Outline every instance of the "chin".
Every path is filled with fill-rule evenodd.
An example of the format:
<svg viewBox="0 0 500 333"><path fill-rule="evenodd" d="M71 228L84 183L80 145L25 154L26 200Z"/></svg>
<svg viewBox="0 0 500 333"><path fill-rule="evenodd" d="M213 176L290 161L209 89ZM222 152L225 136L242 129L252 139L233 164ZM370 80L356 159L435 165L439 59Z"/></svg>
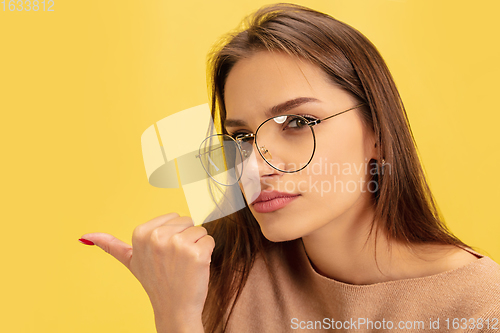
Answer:
<svg viewBox="0 0 500 333"><path fill-rule="evenodd" d="M263 234L265 238L272 242L278 243L276 242L282 242L294 240L301 237L296 237L288 235L281 233L277 233L271 232L273 233L268 233L264 232L261 228Z"/></svg>
<svg viewBox="0 0 500 333"><path fill-rule="evenodd" d="M262 223L257 219L260 226L261 231L265 238L272 242L282 242L294 240L302 237L304 234L295 228L289 225L282 223L269 223L269 221ZM275 218L273 222L278 222Z"/></svg>

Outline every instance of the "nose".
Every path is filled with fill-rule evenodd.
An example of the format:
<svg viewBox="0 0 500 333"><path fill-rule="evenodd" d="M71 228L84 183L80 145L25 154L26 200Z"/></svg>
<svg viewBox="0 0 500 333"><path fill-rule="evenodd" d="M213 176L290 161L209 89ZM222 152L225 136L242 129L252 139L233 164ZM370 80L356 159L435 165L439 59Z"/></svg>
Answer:
<svg viewBox="0 0 500 333"><path fill-rule="evenodd" d="M259 176L259 178L273 176L277 176L281 174L281 172L272 167L267 161L275 163L277 161L273 158L276 154L272 155L272 152L264 145L257 147L253 144L252 156L255 158L251 158L249 162L248 168L252 170L259 170L255 171Z"/></svg>
<svg viewBox="0 0 500 333"><path fill-rule="evenodd" d="M261 191L267 189L262 186L265 182L266 177L279 176L281 173L269 165L262 157L259 153L259 149L265 157L268 157L264 154L269 154L269 152L264 153L261 147L256 147L254 144L249 152L251 154L245 158L242 167L243 167L240 184L246 198L249 203L253 202L259 195Z"/></svg>
<svg viewBox="0 0 500 333"><path fill-rule="evenodd" d="M264 176L270 175L275 173L278 171L273 168L264 160L259 151L265 156L269 158L270 152L265 149L265 147L260 147L258 148L254 145L252 145L252 149L247 149L244 153L245 156L242 165L242 177L246 177L248 179L252 179L257 180Z"/></svg>

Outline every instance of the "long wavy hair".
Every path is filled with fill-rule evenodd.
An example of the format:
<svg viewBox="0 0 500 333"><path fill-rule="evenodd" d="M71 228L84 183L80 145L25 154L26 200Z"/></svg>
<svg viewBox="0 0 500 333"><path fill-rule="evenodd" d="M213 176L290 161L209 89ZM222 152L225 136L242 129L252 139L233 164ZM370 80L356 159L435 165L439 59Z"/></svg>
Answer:
<svg viewBox="0 0 500 333"><path fill-rule="evenodd" d="M208 70L210 83L212 116L222 133L227 133L223 127L226 116L224 97L224 86L229 73L238 61L261 51L284 52L289 55L306 60L322 69L332 82L357 98L365 107L359 109L363 120L374 133L377 147L378 160L369 161L381 167L382 158L391 168L390 172L380 173L371 178L378 182L378 190L373 195L375 212L371 230L384 228L389 240L400 241L408 245L419 243L447 244L468 247L451 233L446 227L425 178L404 106L388 68L374 45L362 34L350 26L328 15L302 6L289 4L277 4L263 7L245 20L242 28L224 37L209 56ZM257 254L266 259L266 252L272 247L280 247L280 243L272 243L264 237L257 222L249 209L245 208L235 213L204 225L217 242L212 257L209 290L203 314L203 322L207 332L224 332L235 304L244 286Z"/></svg>

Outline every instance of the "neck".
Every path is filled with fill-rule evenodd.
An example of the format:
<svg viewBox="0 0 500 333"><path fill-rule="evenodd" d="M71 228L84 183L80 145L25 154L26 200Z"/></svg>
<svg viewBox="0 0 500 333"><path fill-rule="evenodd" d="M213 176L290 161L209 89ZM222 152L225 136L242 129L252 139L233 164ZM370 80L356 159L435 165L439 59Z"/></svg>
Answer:
<svg viewBox="0 0 500 333"><path fill-rule="evenodd" d="M301 238L312 265L318 273L332 279L351 284L371 284L408 278L420 277L434 274L461 266L473 260L472 256L464 251L453 246L430 244L410 247L405 244L388 240L382 228L376 232L377 225L370 235L371 224L374 216L374 207L369 200L360 199L343 214L321 228Z"/></svg>

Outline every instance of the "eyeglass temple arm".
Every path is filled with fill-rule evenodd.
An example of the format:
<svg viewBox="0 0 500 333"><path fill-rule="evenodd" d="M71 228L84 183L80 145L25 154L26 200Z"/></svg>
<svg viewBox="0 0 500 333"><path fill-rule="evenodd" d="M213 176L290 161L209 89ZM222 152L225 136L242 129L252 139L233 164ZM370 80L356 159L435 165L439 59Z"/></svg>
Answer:
<svg viewBox="0 0 500 333"><path fill-rule="evenodd" d="M343 111L338 113L331 116L326 117L326 118L315 120L310 122L309 125L312 126L316 125L324 121L339 115L357 108L366 104L362 103L358 105Z"/></svg>

